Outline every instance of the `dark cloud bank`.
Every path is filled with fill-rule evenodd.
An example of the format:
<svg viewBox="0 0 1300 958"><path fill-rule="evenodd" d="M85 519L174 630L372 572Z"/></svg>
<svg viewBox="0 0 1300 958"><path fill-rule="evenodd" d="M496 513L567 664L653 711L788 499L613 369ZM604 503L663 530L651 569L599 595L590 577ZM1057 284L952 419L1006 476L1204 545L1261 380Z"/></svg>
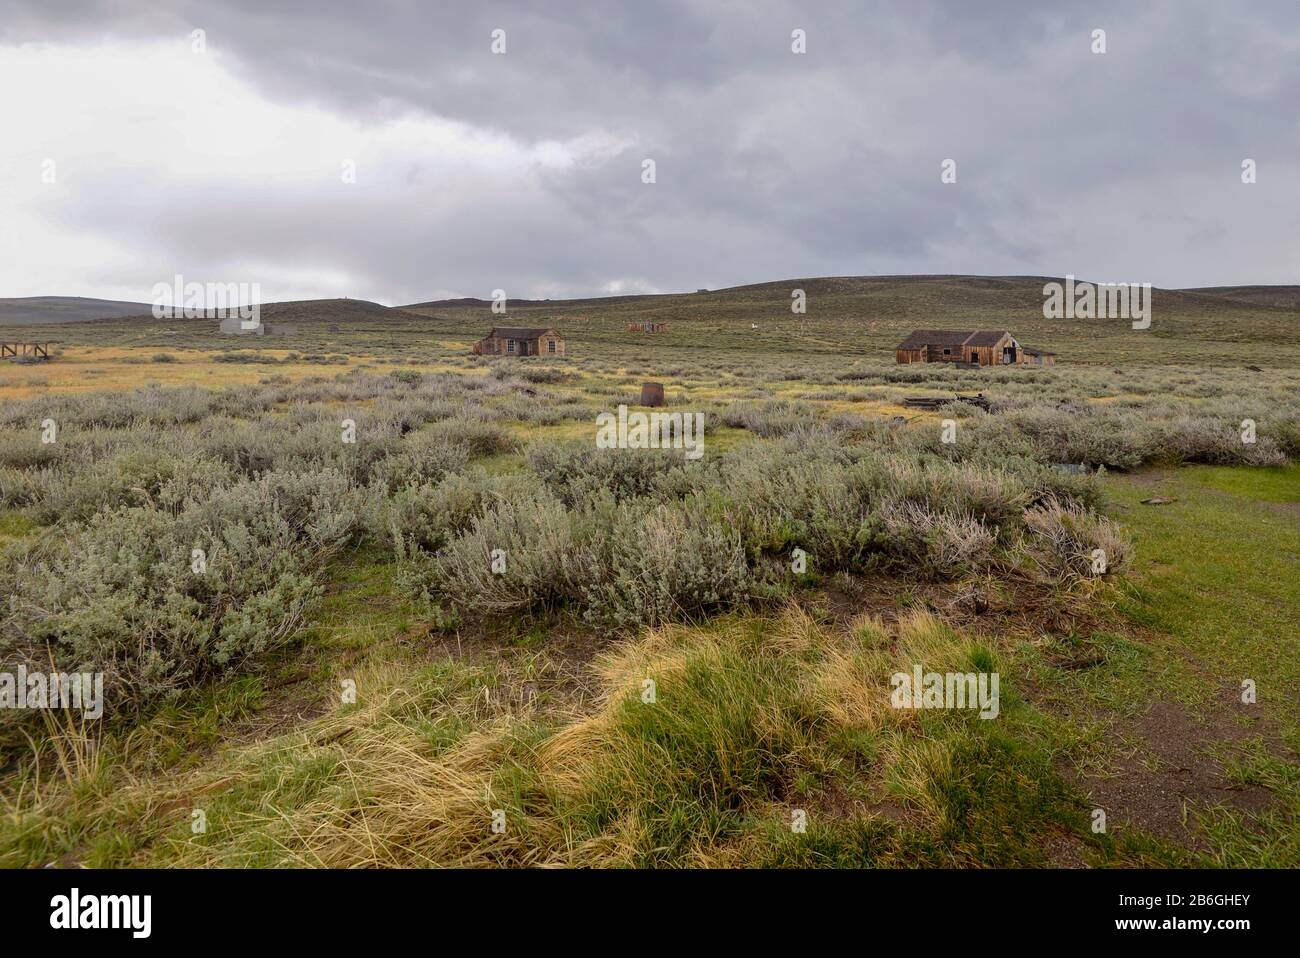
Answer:
<svg viewBox="0 0 1300 958"><path fill-rule="evenodd" d="M397 304L443 294L584 295L619 289L687 290L801 276L916 272L1075 275L1169 286L1295 282L1300 238L1300 8L1294 2L1004 3L356 3L81 3L40 1L13 5L0 26L2 44L142 44L203 29L237 78L268 100L372 125L414 116L447 119L529 149L586 138L607 145L578 166L531 164L512 173L481 176L462 166L449 179L437 155L385 156L345 200L331 183L268 191L244 180L189 180L159 189L138 169L117 170L67 200L62 227L99 233L140 252L141 275L102 278L145 290L169 267L246 278L249 262L339 271L355 279L354 294ZM1241 184L1241 162L1258 161L1258 184ZM957 183L940 183L940 163L956 159ZM791 30L807 33L807 54L791 53ZM1107 53L1090 52L1092 30L1106 30ZM489 50L494 29L506 30L507 54ZM657 183L640 181L645 157L657 163Z"/></svg>

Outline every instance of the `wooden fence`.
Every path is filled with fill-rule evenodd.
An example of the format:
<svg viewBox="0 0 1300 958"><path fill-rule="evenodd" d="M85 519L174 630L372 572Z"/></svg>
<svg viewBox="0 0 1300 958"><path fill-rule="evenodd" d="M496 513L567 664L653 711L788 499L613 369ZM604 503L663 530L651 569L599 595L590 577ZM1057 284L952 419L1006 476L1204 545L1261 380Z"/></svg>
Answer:
<svg viewBox="0 0 1300 958"><path fill-rule="evenodd" d="M51 358L49 348L53 343L49 342L33 343L9 342L0 342L0 359L13 358L28 356L41 360L47 360Z"/></svg>

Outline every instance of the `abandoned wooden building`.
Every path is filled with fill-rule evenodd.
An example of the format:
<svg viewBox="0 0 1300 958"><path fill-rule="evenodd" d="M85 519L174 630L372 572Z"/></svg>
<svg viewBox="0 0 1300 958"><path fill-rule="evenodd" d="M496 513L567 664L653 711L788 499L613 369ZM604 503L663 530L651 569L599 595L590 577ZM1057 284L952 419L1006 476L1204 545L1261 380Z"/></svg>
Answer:
<svg viewBox="0 0 1300 958"><path fill-rule="evenodd" d="M251 318L245 319L237 315L233 315L222 319L219 326L219 332L224 335L266 335L266 330L259 318Z"/></svg>
<svg viewBox="0 0 1300 958"><path fill-rule="evenodd" d="M482 355L513 356L565 356L565 341L554 327L538 328L494 327L487 336L474 344L472 353Z"/></svg>
<svg viewBox="0 0 1300 958"><path fill-rule="evenodd" d="M1006 330L916 330L896 347L896 361L901 364L925 362L948 362L968 366L1013 365L1055 365L1056 353L1024 347Z"/></svg>
<svg viewBox="0 0 1300 958"><path fill-rule="evenodd" d="M275 323L265 323L257 319L243 319L237 316L222 319L219 328L220 333L224 335L242 335L275 336L286 337L299 335L300 331L299 326L295 324ZM339 326L333 325L330 331L337 332Z"/></svg>
<svg viewBox="0 0 1300 958"><path fill-rule="evenodd" d="M628 323L628 331L638 332L657 333L667 330L667 322L641 321Z"/></svg>

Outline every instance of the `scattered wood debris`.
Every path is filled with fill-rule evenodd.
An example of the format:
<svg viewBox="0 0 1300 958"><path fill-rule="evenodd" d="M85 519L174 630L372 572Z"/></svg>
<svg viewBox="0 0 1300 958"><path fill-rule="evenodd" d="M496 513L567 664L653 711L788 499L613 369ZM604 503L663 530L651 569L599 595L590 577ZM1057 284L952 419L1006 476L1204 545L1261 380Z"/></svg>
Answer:
<svg viewBox="0 0 1300 958"><path fill-rule="evenodd" d="M902 405L907 408L933 410L949 404L960 402L970 404L986 411L991 411L991 402L980 392L973 396L957 394L951 397L909 397L904 399Z"/></svg>

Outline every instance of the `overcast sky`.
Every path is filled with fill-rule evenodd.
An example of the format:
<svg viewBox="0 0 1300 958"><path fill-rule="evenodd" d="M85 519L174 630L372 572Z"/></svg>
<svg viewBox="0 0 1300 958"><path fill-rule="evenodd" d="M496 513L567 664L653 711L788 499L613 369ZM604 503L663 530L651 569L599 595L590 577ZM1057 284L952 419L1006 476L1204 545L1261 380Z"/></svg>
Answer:
<svg viewBox="0 0 1300 958"><path fill-rule="evenodd" d="M1108 2L783 2L779 0L466 2L94 0L0 0L0 296L63 294L149 301L155 282L260 283L263 301L351 295L392 305L449 296L555 297L710 288L796 277L893 273L1074 274L1087 279L1185 286L1300 282L1300 3L1175 0ZM1243 160L1257 161L1257 183L1242 183ZM806 31L806 54L792 53L792 30ZM956 161L956 183L940 182L943 160ZM643 160L655 160L655 183L643 183ZM1106 53L1092 53L1096 29L1105 30ZM505 31L505 53L492 52L494 30Z"/></svg>

